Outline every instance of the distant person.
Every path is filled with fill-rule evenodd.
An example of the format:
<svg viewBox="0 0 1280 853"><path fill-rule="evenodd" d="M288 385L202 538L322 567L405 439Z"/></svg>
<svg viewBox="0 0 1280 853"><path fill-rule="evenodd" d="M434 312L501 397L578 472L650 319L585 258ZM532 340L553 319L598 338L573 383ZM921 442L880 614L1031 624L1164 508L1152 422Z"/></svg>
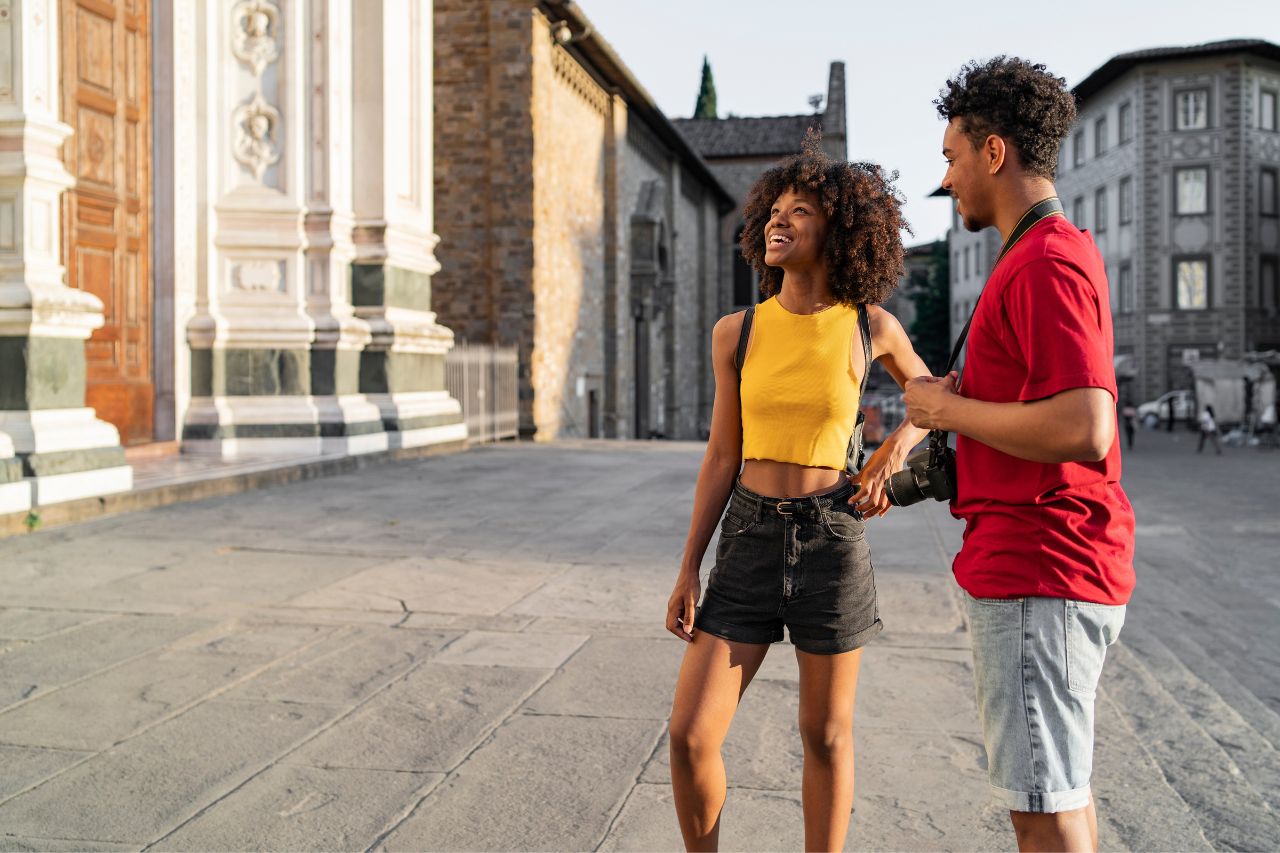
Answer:
<svg viewBox="0 0 1280 853"><path fill-rule="evenodd" d="M896 318L876 305L889 297L903 271L901 198L878 165L831 160L811 135L800 154L763 173L746 200L741 252L760 276L762 303L718 320L711 335L715 393L710 437L700 471L682 564L667 607L666 628L687 643L674 697L670 723L670 764L675 807L685 846L691 850L716 850L727 784L721 749L741 696L785 627L795 650L799 674L799 725L804 754L803 811L805 849L840 850L845 843L854 796L853 714L862 647L882 630L864 518L881 516L890 508L883 485L925 433L903 422L851 478L845 472L865 379L877 359L900 384L927 370ZM715 561L700 608L699 565L723 511Z"/></svg>
<svg viewBox="0 0 1280 853"><path fill-rule="evenodd" d="M1170 433L1174 431L1175 421L1175 395L1170 395L1167 400L1167 408L1168 414L1166 422L1166 430Z"/></svg>
<svg viewBox="0 0 1280 853"><path fill-rule="evenodd" d="M1122 421L1126 438L1127 445L1127 449L1133 450L1136 430L1138 413L1136 408L1130 402L1125 404L1122 413Z"/></svg>
<svg viewBox="0 0 1280 853"><path fill-rule="evenodd" d="M1200 437L1196 453L1202 453L1206 441L1211 441L1215 449L1217 455L1221 455L1222 451L1219 439L1219 432L1212 405L1205 405L1199 417L1199 425Z"/></svg>
<svg viewBox="0 0 1280 853"><path fill-rule="evenodd" d="M1097 820L1091 787L1096 689L1108 647L1119 635L1134 584L1134 514L1122 486L1110 293L1102 257L1091 236L1066 219L1053 182L1061 142L1076 120L1075 100L1064 80L1023 59L999 57L985 63L970 62L943 89L935 105L948 122L941 151L948 164L942 187L954 196L959 219L971 233L994 225L1007 243L975 307L961 388L955 375L912 379L905 393L909 419L918 427L956 432L957 493L951 512L967 523L963 545L953 564L956 578L966 592L977 693L993 799L1008 810L1021 850L1096 851Z"/></svg>

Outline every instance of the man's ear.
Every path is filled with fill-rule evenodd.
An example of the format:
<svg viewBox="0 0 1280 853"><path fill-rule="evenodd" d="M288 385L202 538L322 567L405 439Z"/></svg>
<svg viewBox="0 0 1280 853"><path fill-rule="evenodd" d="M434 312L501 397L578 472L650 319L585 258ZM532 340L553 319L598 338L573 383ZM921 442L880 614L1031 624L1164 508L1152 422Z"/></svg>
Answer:
<svg viewBox="0 0 1280 853"><path fill-rule="evenodd" d="M1005 164L1007 153L1006 143L1001 136L990 134L984 141L982 152L982 156L987 161L989 174L993 175L998 174Z"/></svg>

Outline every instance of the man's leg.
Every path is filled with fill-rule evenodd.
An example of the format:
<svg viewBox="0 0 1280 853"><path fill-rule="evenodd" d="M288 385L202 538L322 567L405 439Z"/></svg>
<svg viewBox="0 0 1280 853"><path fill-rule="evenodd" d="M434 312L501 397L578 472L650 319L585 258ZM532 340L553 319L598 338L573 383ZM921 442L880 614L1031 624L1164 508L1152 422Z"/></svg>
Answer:
<svg viewBox="0 0 1280 853"><path fill-rule="evenodd" d="M1125 609L1045 597L997 601L968 598L979 706L994 799L1009 810L1021 850L1096 851L1096 819L1089 786L1092 765L1094 696L1107 645L1119 634Z"/></svg>

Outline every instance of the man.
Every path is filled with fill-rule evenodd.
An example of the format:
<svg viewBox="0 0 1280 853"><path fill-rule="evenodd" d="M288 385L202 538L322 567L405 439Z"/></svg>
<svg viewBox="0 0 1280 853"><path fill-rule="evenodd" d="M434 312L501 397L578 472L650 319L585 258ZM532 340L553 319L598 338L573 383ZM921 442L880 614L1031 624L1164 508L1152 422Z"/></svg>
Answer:
<svg viewBox="0 0 1280 853"><path fill-rule="evenodd" d="M951 512L966 522L965 540L953 571L967 595L978 697L994 797L1009 811L1021 850L1097 850L1096 814L1090 790L1095 692L1107 647L1119 633L1133 584L1133 511L1119 483L1121 466L1117 432L1112 319L1103 262L1090 236L1064 219L1052 180L1060 145L1075 120L1075 104L1063 80L1021 59L1000 57L983 64L968 63L934 103L947 122L942 151L948 165L943 185L954 197L966 230L996 226L1007 244L977 304L968 341L962 387L957 376L913 378L906 389L907 416L915 426L957 433L957 493ZM1009 242L1024 217L1025 234Z"/></svg>

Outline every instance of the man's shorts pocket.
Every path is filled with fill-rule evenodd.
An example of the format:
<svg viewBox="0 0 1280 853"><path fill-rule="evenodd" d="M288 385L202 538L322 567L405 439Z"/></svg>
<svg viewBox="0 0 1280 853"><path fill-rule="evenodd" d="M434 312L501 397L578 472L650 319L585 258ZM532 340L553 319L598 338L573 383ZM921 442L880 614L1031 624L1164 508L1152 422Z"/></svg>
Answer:
<svg viewBox="0 0 1280 853"><path fill-rule="evenodd" d="M1095 693L1105 659L1107 647L1117 640L1125 618L1125 607L1098 604L1067 599L1065 603L1067 609L1066 616L1067 638L1066 660L1068 681L1068 689L1072 692L1091 696Z"/></svg>

